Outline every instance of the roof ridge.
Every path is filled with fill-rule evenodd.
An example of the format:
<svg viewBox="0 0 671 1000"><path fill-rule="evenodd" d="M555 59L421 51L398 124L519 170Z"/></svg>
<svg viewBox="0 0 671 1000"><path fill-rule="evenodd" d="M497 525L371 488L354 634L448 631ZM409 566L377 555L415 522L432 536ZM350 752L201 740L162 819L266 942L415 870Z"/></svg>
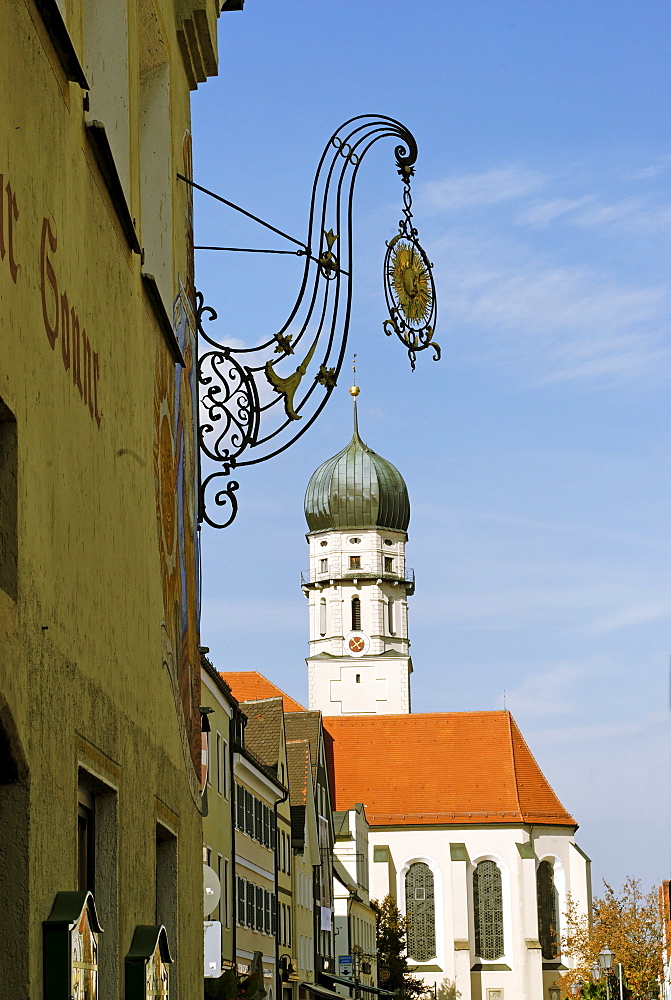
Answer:
<svg viewBox="0 0 671 1000"><path fill-rule="evenodd" d="M521 818L524 819L524 815L521 803L518 778L516 763L516 759L512 725L512 713L506 712L507 717L510 749L512 763L513 775L515 791L515 795L519 812Z"/></svg>

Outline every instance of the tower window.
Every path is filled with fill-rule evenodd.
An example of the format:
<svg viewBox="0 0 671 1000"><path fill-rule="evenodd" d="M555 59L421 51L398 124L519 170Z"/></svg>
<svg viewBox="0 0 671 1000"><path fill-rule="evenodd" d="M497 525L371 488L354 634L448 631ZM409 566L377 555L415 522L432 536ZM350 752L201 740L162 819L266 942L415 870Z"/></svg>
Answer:
<svg viewBox="0 0 671 1000"><path fill-rule="evenodd" d="M385 539L383 543L387 546L391 546L393 545L393 541L389 539Z"/></svg>
<svg viewBox="0 0 671 1000"><path fill-rule="evenodd" d="M473 895L476 955L486 960L495 960L502 957L504 953L503 904L501 872L496 863L490 860L484 860L477 865L473 874Z"/></svg>
<svg viewBox="0 0 671 1000"><path fill-rule="evenodd" d="M384 556L384 571L389 573L393 572L393 557Z"/></svg>
<svg viewBox="0 0 671 1000"><path fill-rule="evenodd" d="M320 603L319 610L319 631L322 636L326 634L326 600L322 599Z"/></svg>
<svg viewBox="0 0 671 1000"><path fill-rule="evenodd" d="M360 674L357 673L355 676L355 681L358 685L360 682Z"/></svg>
<svg viewBox="0 0 671 1000"><path fill-rule="evenodd" d="M327 545L327 539L326 541L325 539L320 541L320 546L322 547L326 547Z"/></svg>
<svg viewBox="0 0 671 1000"><path fill-rule="evenodd" d="M328 559L326 558L321 558L320 561L320 572L323 573L327 573L328 571Z"/></svg>
<svg viewBox="0 0 671 1000"><path fill-rule="evenodd" d="M387 606L388 620L388 630L390 635L395 635L395 626L394 603L394 598L389 598Z"/></svg>
<svg viewBox="0 0 671 1000"><path fill-rule="evenodd" d="M351 537L349 540L350 544L360 544L362 538L358 537Z"/></svg>
<svg viewBox="0 0 671 1000"><path fill-rule="evenodd" d="M434 880L433 873L427 863L417 862L410 865L405 877L406 913L408 924L408 956L417 961L424 962L436 956Z"/></svg>
<svg viewBox="0 0 671 1000"><path fill-rule="evenodd" d="M359 597L353 597L351 604L351 620L352 630L357 631L361 629L361 603Z"/></svg>
<svg viewBox="0 0 671 1000"><path fill-rule="evenodd" d="M351 570L356 569L361 569L361 557L357 555L358 556L349 556L349 567Z"/></svg>

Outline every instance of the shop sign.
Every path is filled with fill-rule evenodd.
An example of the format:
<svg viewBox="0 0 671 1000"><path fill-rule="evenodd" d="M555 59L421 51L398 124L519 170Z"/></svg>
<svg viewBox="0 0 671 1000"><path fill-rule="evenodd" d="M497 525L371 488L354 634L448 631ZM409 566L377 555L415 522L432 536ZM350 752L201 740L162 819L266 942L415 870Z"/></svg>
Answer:
<svg viewBox="0 0 671 1000"><path fill-rule="evenodd" d="M170 954L165 927L161 925L138 925L135 930L130 949L125 958L126 975L125 979L126 991L126 1000L169 1000L169 965L172 961Z"/></svg>
<svg viewBox="0 0 671 1000"><path fill-rule="evenodd" d="M56 894L50 915L43 925L44 953L44 1000L98 1000L98 944L97 935L103 931L97 919L93 895L86 891L64 891Z"/></svg>

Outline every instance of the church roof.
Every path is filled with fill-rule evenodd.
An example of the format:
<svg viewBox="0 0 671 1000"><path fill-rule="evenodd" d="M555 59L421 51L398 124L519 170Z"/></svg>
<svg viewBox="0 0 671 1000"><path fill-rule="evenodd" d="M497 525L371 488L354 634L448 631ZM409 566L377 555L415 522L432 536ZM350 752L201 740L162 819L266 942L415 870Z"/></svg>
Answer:
<svg viewBox="0 0 671 1000"><path fill-rule="evenodd" d="M266 699L278 697L282 697L284 712L305 712L305 708L260 673L256 671L237 671L235 672L223 672L219 675L229 685L236 700L240 702Z"/></svg>
<svg viewBox="0 0 671 1000"><path fill-rule="evenodd" d="M578 827L575 821L563 807L536 762L509 711L440 713L378 716L344 716L324 718L330 777L337 810L351 808L355 802L363 802L371 827L526 823Z"/></svg>
<svg viewBox="0 0 671 1000"><path fill-rule="evenodd" d="M377 527L406 532L410 516L410 508L407 487L399 471L389 462L368 448L359 437L355 403L353 436L347 447L321 465L313 474L307 486L304 504L305 515L310 532L335 529L359 529Z"/></svg>

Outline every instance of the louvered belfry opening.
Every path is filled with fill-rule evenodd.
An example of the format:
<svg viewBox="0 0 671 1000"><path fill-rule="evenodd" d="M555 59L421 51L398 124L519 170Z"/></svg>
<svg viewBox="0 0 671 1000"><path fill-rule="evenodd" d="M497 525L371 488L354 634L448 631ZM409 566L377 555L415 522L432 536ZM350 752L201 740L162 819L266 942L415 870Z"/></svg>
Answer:
<svg viewBox="0 0 671 1000"><path fill-rule="evenodd" d="M351 626L353 631L361 630L361 603L359 597L353 597L351 604Z"/></svg>
<svg viewBox="0 0 671 1000"><path fill-rule="evenodd" d="M490 860L484 860L476 866L473 876L473 893L476 955L485 960L495 960L502 957L504 953L503 909L501 872L496 863Z"/></svg>
<svg viewBox="0 0 671 1000"><path fill-rule="evenodd" d="M537 871L537 895L539 935L543 959L550 962L558 956L558 904L557 893L554 881L554 868L550 861L545 860L540 862Z"/></svg>
<svg viewBox="0 0 671 1000"><path fill-rule="evenodd" d="M408 956L416 961L426 961L436 957L435 916L434 877L429 865L417 861L409 867L405 877L406 916L408 921L407 940Z"/></svg>

